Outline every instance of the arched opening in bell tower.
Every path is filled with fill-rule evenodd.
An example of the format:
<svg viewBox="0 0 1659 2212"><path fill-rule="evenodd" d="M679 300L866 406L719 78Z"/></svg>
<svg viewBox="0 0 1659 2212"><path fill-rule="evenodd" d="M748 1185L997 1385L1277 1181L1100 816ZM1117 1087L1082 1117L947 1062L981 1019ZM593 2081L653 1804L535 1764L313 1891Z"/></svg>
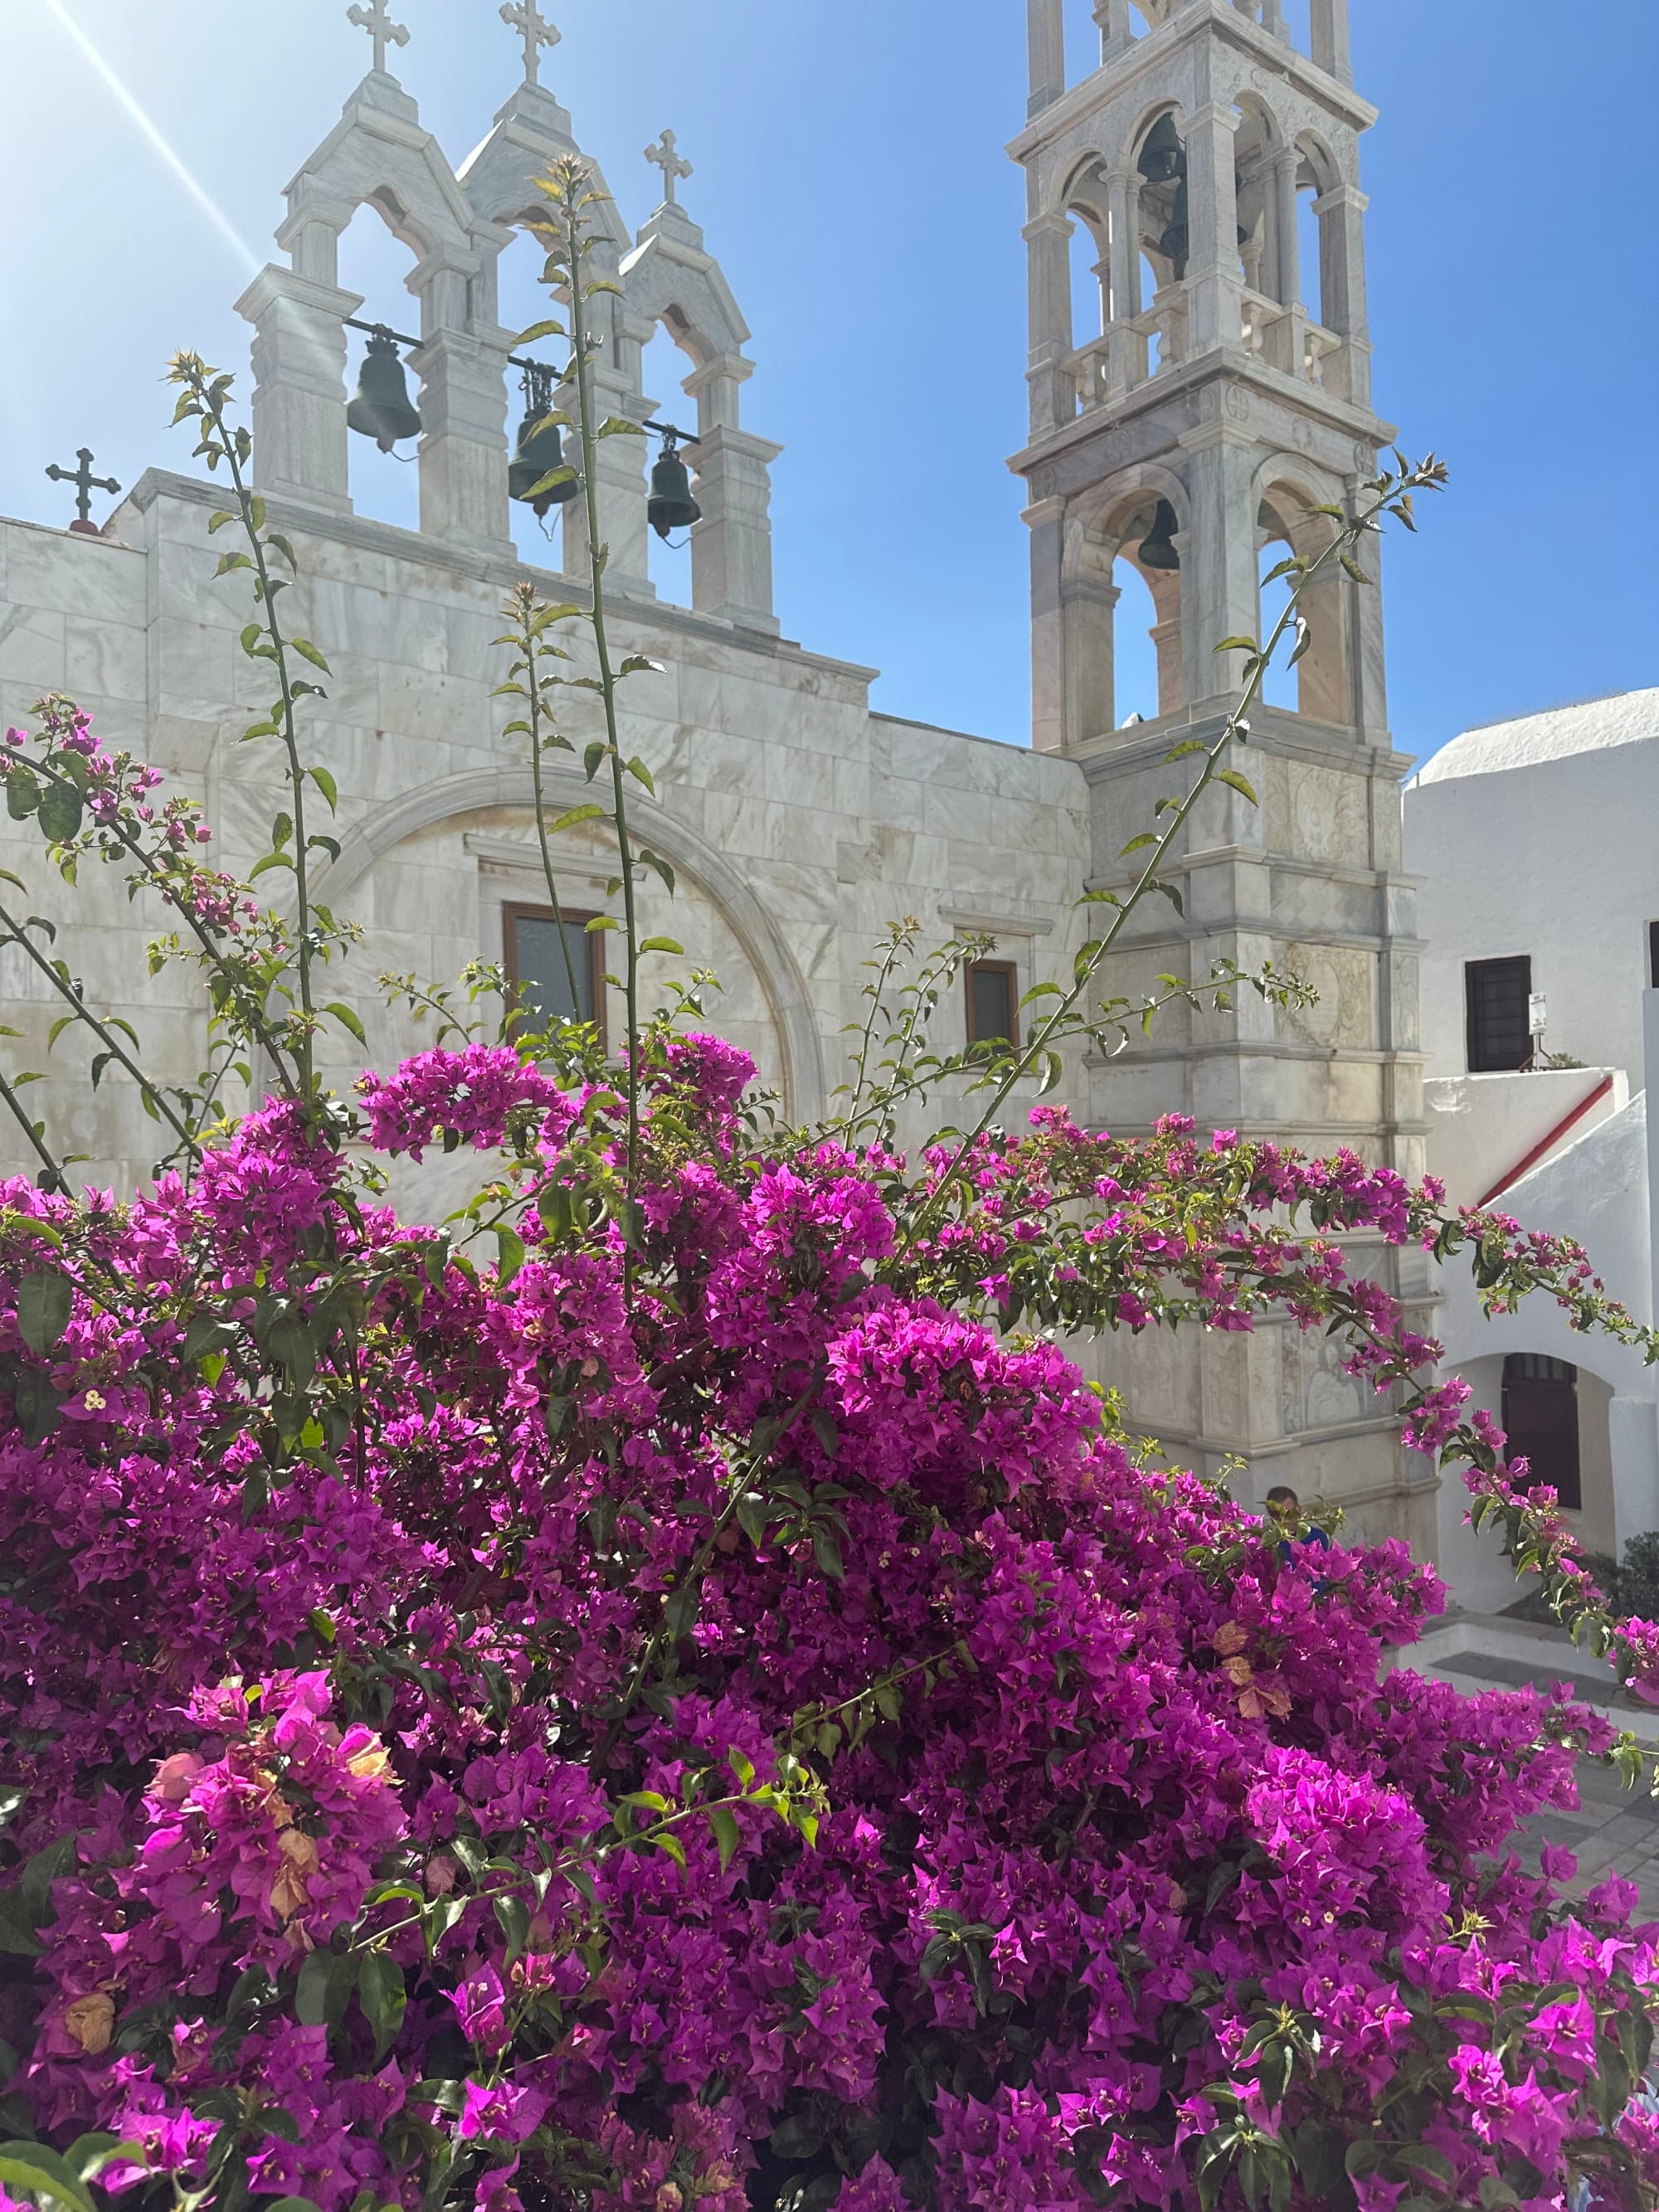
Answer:
<svg viewBox="0 0 1659 2212"><path fill-rule="evenodd" d="M402 231L404 218L395 204L372 198L361 204L338 240L339 284L363 299L356 319L418 337L420 308L408 289L407 279L418 258L418 248ZM347 438L348 489L357 514L410 530L420 528L418 434L398 437L385 450L380 440L358 429ZM359 425L367 419L361 404L364 397L402 392L411 410L419 410L419 377L410 366L408 349L374 347L372 368L370 340L362 331L347 331L347 388ZM398 425L388 417L383 427L386 435Z"/></svg>
<svg viewBox="0 0 1659 2212"><path fill-rule="evenodd" d="M1133 559L1121 553L1113 564L1111 582L1119 595L1113 611L1113 724L1120 729L1152 720L1163 713L1159 634L1164 623L1147 577Z"/></svg>
<svg viewBox="0 0 1659 2212"><path fill-rule="evenodd" d="M1182 518L1173 501L1184 498L1177 484L1158 478L1139 488L1118 491L1094 516L1075 515L1066 525L1062 583L1066 726L1079 742L1179 713L1185 701L1182 612L1182 575L1180 542Z"/></svg>
<svg viewBox="0 0 1659 2212"><path fill-rule="evenodd" d="M1291 665L1291 640L1282 647L1263 690L1267 705L1328 725L1346 726L1353 720L1347 632L1348 588L1344 573L1333 561L1302 597L1298 608L1307 624L1307 645L1299 659ZM1334 519L1314 511L1321 505L1333 503L1329 493L1287 476L1277 476L1266 485L1258 510L1258 533L1262 583L1259 634L1265 644L1286 604L1296 579L1288 576L1267 584L1264 580L1288 556L1313 561L1331 544L1336 526Z"/></svg>
<svg viewBox="0 0 1659 2212"><path fill-rule="evenodd" d="M568 308L541 282L547 256L547 246L520 224L496 261L498 322L513 336L551 319L568 325ZM568 501L552 501L539 517L532 503L513 497L509 501L509 526L516 550L528 566L556 571L567 568L564 521ZM509 469L516 459L551 458L551 446L541 415L533 415L525 371L508 366L507 434ZM567 364L570 349L568 337L552 335L512 345L514 354L560 370ZM574 433L562 431L559 441L563 461L572 465Z"/></svg>
<svg viewBox="0 0 1659 2212"><path fill-rule="evenodd" d="M684 380L694 374L698 363L685 341L664 320L659 322L641 353L641 388L656 420L690 431L698 428L696 401L684 391ZM659 598L672 605L689 609L693 604L692 564L689 526L675 525L665 538L653 528L648 538L649 578ZM650 435L641 442L647 470L654 469L664 449L659 439ZM681 459L689 471L695 467L696 447L681 451Z"/></svg>

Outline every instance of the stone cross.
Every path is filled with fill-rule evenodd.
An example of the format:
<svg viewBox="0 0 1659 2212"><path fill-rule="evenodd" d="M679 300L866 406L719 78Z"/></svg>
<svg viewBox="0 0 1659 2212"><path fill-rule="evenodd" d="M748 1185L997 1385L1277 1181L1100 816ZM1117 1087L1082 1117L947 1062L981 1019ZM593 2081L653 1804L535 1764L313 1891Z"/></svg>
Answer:
<svg viewBox="0 0 1659 2212"><path fill-rule="evenodd" d="M525 82L532 88L539 83L540 48L555 46L562 40L561 32L541 15L538 0L505 0L500 9L501 20L521 33L524 43Z"/></svg>
<svg viewBox="0 0 1659 2212"><path fill-rule="evenodd" d="M372 5L354 4L348 9L348 21L369 33L374 40L374 68L376 73L385 73L387 46L393 45L401 47L409 44L410 33L406 27L391 20L385 0L372 0Z"/></svg>
<svg viewBox="0 0 1659 2212"><path fill-rule="evenodd" d="M644 159L660 168L664 178L665 203L672 205L677 203L676 181L690 177L694 173L693 165L678 155L676 133L665 128L658 144L644 149Z"/></svg>
<svg viewBox="0 0 1659 2212"><path fill-rule="evenodd" d="M117 480L97 478L93 473L94 455L88 448L78 449L77 459L80 465L78 471L72 472L54 464L47 467L46 473L54 482L73 483L77 492L77 525L72 526L84 533L90 531L90 494L94 489L105 490L112 495L119 492L121 486Z"/></svg>

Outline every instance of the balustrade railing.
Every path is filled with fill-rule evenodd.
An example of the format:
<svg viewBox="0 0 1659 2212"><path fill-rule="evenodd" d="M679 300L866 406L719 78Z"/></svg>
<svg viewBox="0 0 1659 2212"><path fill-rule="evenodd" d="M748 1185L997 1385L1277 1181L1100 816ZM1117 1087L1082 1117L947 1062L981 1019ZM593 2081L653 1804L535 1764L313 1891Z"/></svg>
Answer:
<svg viewBox="0 0 1659 2212"><path fill-rule="evenodd" d="M1084 415L1112 404L1180 365L1189 351L1188 296L1184 283L1166 286L1140 313L1115 324L1068 356L1062 367L1073 388L1076 412ZM1253 289L1245 289L1241 300L1241 337L1245 351L1265 367L1340 397L1348 397L1346 341L1312 319L1300 304L1288 307Z"/></svg>

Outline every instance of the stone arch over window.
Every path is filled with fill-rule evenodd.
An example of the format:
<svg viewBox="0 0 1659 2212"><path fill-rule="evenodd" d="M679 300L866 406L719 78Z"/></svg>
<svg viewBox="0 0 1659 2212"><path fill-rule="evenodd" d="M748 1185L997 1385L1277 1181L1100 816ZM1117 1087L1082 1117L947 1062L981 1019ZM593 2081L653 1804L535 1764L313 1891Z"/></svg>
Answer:
<svg viewBox="0 0 1659 2212"><path fill-rule="evenodd" d="M784 1113L792 1121L813 1123L827 1111L827 1083L811 994L795 955L769 911L732 862L659 803L641 796L629 803L638 833L688 881L701 887L743 951L765 996L783 1070ZM507 765L441 778L383 808L343 838L339 855L319 880L319 895L338 905L367 876L376 862L423 830L503 809L532 811L534 800L529 766ZM550 764L544 771L545 804L556 812L592 795L578 769Z"/></svg>
<svg viewBox="0 0 1659 2212"><path fill-rule="evenodd" d="M1295 668L1297 714L1324 723L1345 726L1353 720L1349 615L1352 588L1344 573L1334 562L1301 601L1311 637L1309 647ZM1322 505L1340 503L1336 489L1320 483L1301 464L1288 456L1278 456L1266 463L1257 475L1255 490L1258 538L1265 569L1290 554L1312 561L1333 543L1338 526L1334 518L1315 512Z"/></svg>
<svg viewBox="0 0 1659 2212"><path fill-rule="evenodd" d="M1119 681L1120 662L1127 662L1127 608L1120 614L1129 575L1150 599L1154 620L1147 630L1155 658L1156 716L1178 714L1188 699L1180 546L1190 515L1185 489L1172 471L1150 465L1116 480L1099 502L1067 516L1061 572L1065 681L1065 725L1073 744L1118 729L1128 712L1145 708Z"/></svg>

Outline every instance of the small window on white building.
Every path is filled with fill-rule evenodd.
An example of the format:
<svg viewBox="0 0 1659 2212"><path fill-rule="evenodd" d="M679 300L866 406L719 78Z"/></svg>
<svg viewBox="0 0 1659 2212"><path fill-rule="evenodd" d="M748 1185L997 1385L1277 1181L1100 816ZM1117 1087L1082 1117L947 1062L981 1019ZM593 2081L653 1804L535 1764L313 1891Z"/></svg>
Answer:
<svg viewBox="0 0 1659 2212"><path fill-rule="evenodd" d="M1016 963L996 960L981 960L969 963L967 970L967 1030L969 1047L992 1044L1011 1044L1018 1042L1018 971Z"/></svg>
<svg viewBox="0 0 1659 2212"><path fill-rule="evenodd" d="M551 908L510 904L502 909L504 962L508 982L533 1020L544 1025L561 1018L598 1024L601 1042L605 1042L604 935L586 931L590 915L563 911L563 944Z"/></svg>
<svg viewBox="0 0 1659 2212"><path fill-rule="evenodd" d="M1532 1055L1529 1005L1532 990L1532 969L1529 957L1471 962L1466 964L1468 1065L1470 1073L1515 1071L1525 1066Z"/></svg>
<svg viewBox="0 0 1659 2212"><path fill-rule="evenodd" d="M1518 1354L1505 1358L1503 1383L1503 1422L1510 1460L1524 1455L1529 1462L1530 1482L1554 1487L1563 1510L1579 1511L1583 1504L1577 1370L1572 1364L1541 1355Z"/></svg>
<svg viewBox="0 0 1659 2212"><path fill-rule="evenodd" d="M1649 923L1649 981L1650 988L1659 989L1659 921Z"/></svg>

